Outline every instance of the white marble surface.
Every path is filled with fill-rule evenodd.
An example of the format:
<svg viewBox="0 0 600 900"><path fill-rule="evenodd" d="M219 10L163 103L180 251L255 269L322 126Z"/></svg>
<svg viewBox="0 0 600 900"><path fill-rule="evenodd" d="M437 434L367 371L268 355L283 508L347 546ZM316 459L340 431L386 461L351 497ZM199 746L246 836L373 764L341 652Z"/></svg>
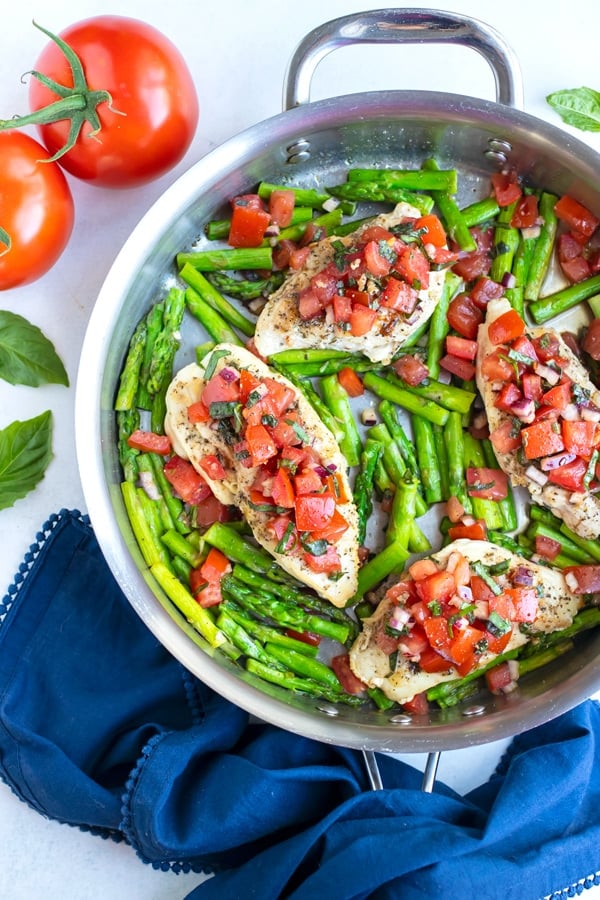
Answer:
<svg viewBox="0 0 600 900"><path fill-rule="evenodd" d="M188 0L124 0L115 6L119 13L142 18L165 32L181 49L194 75L201 106L200 124L193 144L182 163L171 174L143 188L125 192L101 190L70 180L77 208L76 227L68 249L53 270L35 284L0 295L0 308L18 312L39 326L54 343L67 368L72 387L24 388L0 383L0 427L51 408L55 418L54 458L43 481L32 495L0 513L1 535L0 586L8 586L35 532L50 513L62 507L83 508L83 495L77 475L74 441L73 400L82 339L97 292L121 244L144 212L169 184L191 164L233 134L281 110L281 84L288 59L302 35L323 21L347 13L386 5L355 0L282 0L277 4L263 0L223 0L215 4ZM164 874L143 865L127 847L110 843L43 819L19 801L0 783L0 896L9 900L32 900L42 895L48 900L180 900L201 880L201 876ZM454 0L453 10L484 20L501 31L520 58L525 83L525 110L560 125L543 98L552 90L584 84L600 90L600 73L597 66L597 2L582 0L571 8L558 0L535 4L514 0ZM493 80L481 58L466 49L385 48L376 51L364 48L344 49L323 61L314 80L313 99L357 91L388 88L442 90L493 98ZM25 111L27 93L19 76L32 67L45 41L31 24L33 18L54 31L108 8L99 0L59 0L51 5L37 0L20 0L3 23L0 58L1 116ZM490 774L504 743L443 755L439 776L461 791L473 786ZM600 151L600 135L578 135ZM407 2L407 8L427 5ZM412 760L422 768L422 756ZM590 860L591 871L599 862ZM597 889L585 896L600 895Z"/></svg>

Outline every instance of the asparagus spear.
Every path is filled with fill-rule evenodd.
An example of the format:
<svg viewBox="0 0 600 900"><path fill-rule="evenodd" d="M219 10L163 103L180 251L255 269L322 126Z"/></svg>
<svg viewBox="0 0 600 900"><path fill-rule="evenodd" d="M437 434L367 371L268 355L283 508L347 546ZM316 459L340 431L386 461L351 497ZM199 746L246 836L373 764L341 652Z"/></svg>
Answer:
<svg viewBox="0 0 600 900"><path fill-rule="evenodd" d="M356 598L360 599L379 584L392 573L401 572L409 556L408 550L399 543L395 542L388 545L363 565L359 571L358 586Z"/></svg>
<svg viewBox="0 0 600 900"><path fill-rule="evenodd" d="M367 522L373 510L372 498L375 472L377 464L383 452L383 447L381 443L372 439L367 439L364 444L359 463L360 467L354 482L353 498L358 514L358 544L363 546L366 536Z"/></svg>
<svg viewBox="0 0 600 900"><path fill-rule="evenodd" d="M139 381L137 397L137 404L139 408L146 410L152 410L152 398L148 389L148 383L151 365L154 354L154 348L156 340L163 327L164 301L154 305L149 312L146 319L147 325L147 331L143 359L139 375Z"/></svg>
<svg viewBox="0 0 600 900"><path fill-rule="evenodd" d="M449 331L449 324L447 318L447 313L450 302L463 284L462 279L450 272L446 272L442 294L430 320L430 324L428 340L428 346L427 366L430 378L438 378L440 373L440 360L445 352L445 339Z"/></svg>
<svg viewBox="0 0 600 900"><path fill-rule="evenodd" d="M286 647L314 658L318 652L318 646L299 640L265 624L244 611L238 604L231 600L224 600L220 605L220 610L226 611L229 616L263 644L270 643Z"/></svg>
<svg viewBox="0 0 600 900"><path fill-rule="evenodd" d="M464 220L463 215L451 192L437 190L432 192L434 200L438 207L447 232L451 239L463 250L474 251L477 245ZM439 171L438 163L433 159L426 159L422 167L426 172Z"/></svg>
<svg viewBox="0 0 600 900"><path fill-rule="evenodd" d="M283 284L284 276L282 272L273 272L270 277L253 280L232 277L220 271L205 273L206 279L218 290L227 295L245 302L268 296Z"/></svg>
<svg viewBox="0 0 600 900"><path fill-rule="evenodd" d="M600 292L600 275L594 275L586 280L576 283L543 298L534 301L529 304L529 311L534 321L538 324L542 324L552 318Z"/></svg>
<svg viewBox="0 0 600 900"><path fill-rule="evenodd" d="M342 690L330 689L325 685L308 678L300 677L289 671L282 672L265 665L257 660L249 659L246 666L247 670L263 679L286 689L324 698L334 703L341 702L351 706L360 706L365 702L360 696L348 694Z"/></svg>
<svg viewBox="0 0 600 900"><path fill-rule="evenodd" d="M256 325L248 319L221 294L202 273L188 263L181 268L179 273L181 278L207 303L222 316L224 320L248 337L253 337Z"/></svg>
<svg viewBox="0 0 600 900"><path fill-rule="evenodd" d="M201 271L207 271L224 270L228 271L257 269L268 270L272 269L272 249L270 245L264 247L202 250L177 253L176 262L178 269L189 263L193 267Z"/></svg>
<svg viewBox="0 0 600 900"><path fill-rule="evenodd" d="M411 412L421 416L436 424L444 425L448 419L449 411L437 403L420 396L408 388L398 379L399 384L392 378L384 378L372 372L368 372L364 374L363 382L366 388L370 390L382 399L388 400L406 409Z"/></svg>
<svg viewBox="0 0 600 900"><path fill-rule="evenodd" d="M387 545L396 544L408 549L412 527L416 513L416 502L418 486L418 482L412 474L407 471L396 488L393 499L386 531L386 541Z"/></svg>
<svg viewBox="0 0 600 900"><path fill-rule="evenodd" d="M116 411L125 411L132 410L136 403L140 372L143 360L147 333L147 322L145 318L138 323L132 336L123 368L121 372L119 386L114 407Z"/></svg>
<svg viewBox="0 0 600 900"><path fill-rule="evenodd" d="M545 302L538 300L542 284L546 274L556 239L557 223L557 218L553 208L559 198L555 195L544 191L540 197L539 208L539 213L543 220L540 234L536 242L524 291L524 300L530 303L530 312L536 322L544 321L544 319L538 319L531 307L537 305L531 301Z"/></svg>
<svg viewBox="0 0 600 900"><path fill-rule="evenodd" d="M431 505L442 501L442 482L439 463L436 453L433 426L430 422L418 416L411 416L419 471L426 502Z"/></svg>
<svg viewBox="0 0 600 900"><path fill-rule="evenodd" d="M199 320L212 339L217 343L232 343L238 346L243 346L243 342L221 315L197 293L192 287L186 289L185 296L187 307L192 315Z"/></svg>
<svg viewBox="0 0 600 900"><path fill-rule="evenodd" d="M414 193L403 188L372 182L346 182L341 184L327 187L328 193L335 198L360 202L384 202L394 204L405 202L416 208L423 214L428 214L433 209L434 201L429 195Z"/></svg>
<svg viewBox="0 0 600 900"><path fill-rule="evenodd" d="M495 218L501 209L494 197L487 197L481 200L476 201L461 210L463 220L465 225L469 228L484 224Z"/></svg>
<svg viewBox="0 0 600 900"><path fill-rule="evenodd" d="M444 170L432 170L416 169L410 170L371 168L350 168L347 174L348 182L376 182L380 184L412 190L423 191L439 190L455 194L458 188L458 179L456 169Z"/></svg>
<svg viewBox="0 0 600 900"><path fill-rule="evenodd" d="M138 466L137 459L139 455L139 451L129 446L128 439L133 432L139 428L140 422L140 416L138 410L136 408L116 412L118 437L117 440L119 459L124 474L125 480L132 483L136 482L138 475Z"/></svg>
<svg viewBox="0 0 600 900"><path fill-rule="evenodd" d="M348 394L340 382L336 375L328 375L321 379L321 387L324 401L330 412L340 425L343 432L342 436L338 441L340 449L344 455L349 466L352 467L358 465L362 448L362 443L350 404Z"/></svg>
<svg viewBox="0 0 600 900"><path fill-rule="evenodd" d="M177 288L171 288L164 302L163 326L154 343L154 348L149 370L147 386L150 394L156 394L164 388L172 376L172 368L175 354L180 344L180 328L185 308L185 293Z"/></svg>

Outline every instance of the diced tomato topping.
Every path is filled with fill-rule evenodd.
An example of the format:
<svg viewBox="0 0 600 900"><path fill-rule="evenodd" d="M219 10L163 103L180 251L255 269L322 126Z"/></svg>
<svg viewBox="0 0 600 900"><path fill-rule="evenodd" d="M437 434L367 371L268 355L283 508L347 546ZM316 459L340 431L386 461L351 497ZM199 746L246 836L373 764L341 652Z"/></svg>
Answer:
<svg viewBox="0 0 600 900"><path fill-rule="evenodd" d="M567 583L571 591L576 594L590 594L600 592L600 565L595 564L565 567L563 573L567 579Z"/></svg>
<svg viewBox="0 0 600 900"><path fill-rule="evenodd" d="M593 214L588 208L570 196L565 194L557 202L554 207L554 211L559 219L567 224L572 231L580 232L588 238L592 235L600 223L600 219Z"/></svg>
<svg viewBox="0 0 600 900"><path fill-rule="evenodd" d="M469 381L473 379L475 375L475 364L466 359L457 357L450 354L445 354L440 360L440 366L453 375L462 380Z"/></svg>
<svg viewBox="0 0 600 900"><path fill-rule="evenodd" d="M452 638L449 632L448 621L444 616L440 615L430 617L424 621L423 626L429 642L430 646L447 661L453 662L452 652L451 650Z"/></svg>
<svg viewBox="0 0 600 900"><path fill-rule="evenodd" d="M586 459L590 458L599 441L600 429L596 422L584 420L562 420L562 434L566 451Z"/></svg>
<svg viewBox="0 0 600 900"><path fill-rule="evenodd" d="M475 655L475 649L482 639L482 632L478 629L468 624L459 628L453 627L453 638L451 644L451 649L452 659L459 673L463 677L474 668L476 660Z"/></svg>
<svg viewBox="0 0 600 900"><path fill-rule="evenodd" d="M521 431L515 421L507 420L490 433L490 439L494 449L497 453L504 454L512 452L520 447L522 443Z"/></svg>
<svg viewBox="0 0 600 900"><path fill-rule="evenodd" d="M296 497L295 506L295 522L299 532L310 532L325 528L333 517L335 511L336 503L334 495L327 491L318 494L300 495Z"/></svg>
<svg viewBox="0 0 600 900"><path fill-rule="evenodd" d="M231 564L225 555L215 547L211 547L205 560L200 567L200 575L207 581L213 581L220 580L223 575L231 571Z"/></svg>
<svg viewBox="0 0 600 900"><path fill-rule="evenodd" d="M578 283L590 277L592 273L590 265L586 258L582 256L578 256L570 260L565 260L560 262L561 269L570 282L574 283Z"/></svg>
<svg viewBox="0 0 600 900"><path fill-rule="evenodd" d="M393 367L398 376L407 384L411 386L415 386L422 383L429 375L429 370L425 364L417 354L403 354L394 362Z"/></svg>
<svg viewBox="0 0 600 900"><path fill-rule="evenodd" d="M297 251L297 244L293 241L289 239L280 239L272 250L272 267L274 271L280 271L286 269L290 264L292 252Z"/></svg>
<svg viewBox="0 0 600 900"><path fill-rule="evenodd" d="M206 528L216 522L228 522L232 518L230 508L219 501L215 495L210 494L197 505L194 510L194 521L197 526L201 528Z"/></svg>
<svg viewBox="0 0 600 900"><path fill-rule="evenodd" d="M468 467L466 470L466 476L468 488L468 492L471 497L475 497L497 501L506 498L508 493L508 477L502 470L482 467Z"/></svg>
<svg viewBox="0 0 600 900"><path fill-rule="evenodd" d="M137 429L131 433L127 440L128 447L144 452L149 452L164 456L168 455L171 451L171 441L168 435L158 434L154 432Z"/></svg>
<svg viewBox="0 0 600 900"><path fill-rule="evenodd" d="M429 705L426 692L417 693L410 701L403 702L402 706L405 712L415 716L426 715L429 709Z"/></svg>
<svg viewBox="0 0 600 900"><path fill-rule="evenodd" d="M346 323L350 321L352 309L352 301L350 297L344 294L344 295L337 294L333 297L332 306L335 323Z"/></svg>
<svg viewBox="0 0 600 900"><path fill-rule="evenodd" d="M474 361L477 355L477 342L474 340L469 340L465 338L449 334L446 338L446 349L447 353L459 358Z"/></svg>
<svg viewBox="0 0 600 900"><path fill-rule="evenodd" d="M475 282L469 293L472 301L484 311L487 307L488 302L492 299L497 299L503 296L504 292L504 287L499 283L483 274Z"/></svg>
<svg viewBox="0 0 600 900"><path fill-rule="evenodd" d="M491 175L491 179L494 195L499 206L505 207L520 199L522 195L522 189L517 180L516 173L513 172L503 173L495 173Z"/></svg>
<svg viewBox="0 0 600 900"><path fill-rule="evenodd" d="M227 473L223 465L215 454L207 454L199 462L200 467L207 477L216 481L221 481L226 477Z"/></svg>
<svg viewBox="0 0 600 900"><path fill-rule="evenodd" d="M483 321L484 316L481 309L475 305L468 295L464 293L453 298L449 305L447 315L448 322L451 328L458 332L459 335L470 340L476 340L479 326Z"/></svg>
<svg viewBox="0 0 600 900"><path fill-rule="evenodd" d="M434 214L428 214L417 219L414 226L416 230L423 230L422 239L423 243L429 243L437 247L444 247L447 242L447 238L445 230L438 216Z"/></svg>
<svg viewBox="0 0 600 900"><path fill-rule="evenodd" d="M337 548L332 545L328 545L326 552L317 556L306 552L304 554L304 559L306 563L312 571L318 574L325 574L329 575L341 571L341 562Z"/></svg>
<svg viewBox="0 0 600 900"><path fill-rule="evenodd" d="M558 410L562 411L571 400L572 388L572 382L567 379L551 388L547 391L543 393L542 399L543 405L552 407Z"/></svg>
<svg viewBox="0 0 600 900"><path fill-rule="evenodd" d="M451 573L442 570L430 575L421 580L416 582L416 588L418 596L426 603L436 600L442 602L449 599L455 593L455 582Z"/></svg>
<svg viewBox="0 0 600 900"><path fill-rule="evenodd" d="M418 293L410 284L392 276L388 279L380 298L381 305L387 308L393 309L398 312L402 312L408 314L412 313L418 300Z"/></svg>
<svg viewBox="0 0 600 900"><path fill-rule="evenodd" d="M279 467L273 479L271 493L276 506L284 508L294 508L295 502L295 494L293 484L287 469Z"/></svg>
<svg viewBox="0 0 600 900"><path fill-rule="evenodd" d="M589 323L584 337L582 346L584 351L595 360L600 360L600 318L595 318Z"/></svg>
<svg viewBox="0 0 600 900"><path fill-rule="evenodd" d="M296 494L301 495L316 493L320 491L322 487L322 480L319 474L312 468L308 467L304 467L295 475L293 481Z"/></svg>
<svg viewBox="0 0 600 900"><path fill-rule="evenodd" d="M270 222L270 214L260 206L248 203L244 198L237 198L233 203L233 209L228 240L229 245L236 248L245 247L258 247L262 242Z"/></svg>
<svg viewBox="0 0 600 900"><path fill-rule="evenodd" d="M358 337L362 336L370 331L377 315L377 311L359 304L353 304L350 320L350 329L353 336Z"/></svg>
<svg viewBox="0 0 600 900"><path fill-rule="evenodd" d="M558 257L561 264L564 262L570 261L582 254L582 244L570 233L563 233L558 236L557 245Z"/></svg>
<svg viewBox="0 0 600 900"><path fill-rule="evenodd" d="M501 694L512 684L513 680L508 661L504 662L487 670L485 674L486 685L489 691L493 694Z"/></svg>
<svg viewBox="0 0 600 900"><path fill-rule="evenodd" d="M199 400L189 406L187 412L189 421L193 424L209 421L211 417L208 409L202 400Z"/></svg>
<svg viewBox="0 0 600 900"><path fill-rule="evenodd" d="M583 459L578 457L571 462L551 470L546 473L550 482L564 488L569 491L574 492L582 492L584 489L584 480L586 475L588 463Z"/></svg>
<svg viewBox="0 0 600 900"><path fill-rule="evenodd" d="M265 426L261 424L247 426L245 435L253 466L260 466L277 455L277 446Z"/></svg>
<svg viewBox="0 0 600 900"><path fill-rule="evenodd" d="M393 256L390 252L389 245L384 241L369 240L364 247L364 256L368 272L375 277L383 277L389 273L392 265Z"/></svg>
<svg viewBox="0 0 600 900"><path fill-rule="evenodd" d="M547 560L552 561L558 556L562 549L560 542L548 537L544 535L538 534L535 538L535 553Z"/></svg>
<svg viewBox="0 0 600 900"><path fill-rule="evenodd" d="M511 226L515 228L529 228L535 226L538 220L539 213L538 208L538 198L533 194L528 194L522 196L518 202L511 218Z"/></svg>
<svg viewBox="0 0 600 900"><path fill-rule="evenodd" d="M219 374L214 374L205 385L202 392L201 399L205 406L210 411L210 407L213 402L237 402L240 398L240 391L239 380L228 381Z"/></svg>
<svg viewBox="0 0 600 900"><path fill-rule="evenodd" d="M308 646L318 647L321 642L321 635L311 632L299 632L293 629L286 629L285 634L289 637L307 644Z"/></svg>
<svg viewBox="0 0 600 900"><path fill-rule="evenodd" d="M343 367L337 375L338 380L340 384L349 396L355 398L364 394L364 386L362 381L358 374L350 367Z"/></svg>
<svg viewBox="0 0 600 900"><path fill-rule="evenodd" d="M366 685L354 675L350 666L349 654L345 653L332 657L331 662L331 667L338 678L344 690L350 694L359 694L366 690Z"/></svg>
<svg viewBox="0 0 600 900"><path fill-rule="evenodd" d="M521 380L523 395L526 399L531 399L538 402L541 399L543 391L542 386L542 381L539 375L532 373L524 373Z"/></svg>
<svg viewBox="0 0 600 900"><path fill-rule="evenodd" d="M315 274L311 279L310 283L310 287L323 307L328 306L338 292L338 276L336 272L326 268L325 270Z"/></svg>
<svg viewBox="0 0 600 900"><path fill-rule="evenodd" d="M384 227L376 224L372 224L365 227L360 233L360 242L363 246L372 241L377 242L381 241L388 242L394 242L395 238L394 234Z"/></svg>
<svg viewBox="0 0 600 900"><path fill-rule="evenodd" d="M522 318L513 308L506 312L490 323L488 330L488 335L490 340L494 345L505 344L517 338L523 334L525 330L525 324Z"/></svg>
<svg viewBox="0 0 600 900"><path fill-rule="evenodd" d="M239 382L240 402L245 406L251 394L258 389L261 384L260 379L255 376L247 369L241 369Z"/></svg>
<svg viewBox="0 0 600 900"><path fill-rule="evenodd" d="M452 267L452 271L466 282L470 282L482 276L487 276L491 267L491 257L489 252L481 250L477 250L466 254L460 258Z"/></svg>
<svg viewBox="0 0 600 900"><path fill-rule="evenodd" d="M179 497L185 502L196 505L201 503L212 494L210 487L202 476L196 471L191 463L174 454L167 462L164 467L165 476Z"/></svg>
<svg viewBox="0 0 600 900"><path fill-rule="evenodd" d="M223 599L221 589L220 581L214 581L212 582L205 582L197 587L193 592L195 598L201 607L208 608L220 604Z"/></svg>
<svg viewBox="0 0 600 900"><path fill-rule="evenodd" d="M438 568L434 561L426 558L416 561L409 567L408 572L411 577L415 582L420 581L438 572Z"/></svg>
<svg viewBox="0 0 600 900"><path fill-rule="evenodd" d="M269 211L272 223L282 228L287 227L291 222L295 204L295 195L293 190L273 190L269 198Z"/></svg>
<svg viewBox="0 0 600 900"><path fill-rule="evenodd" d="M498 351L494 351L486 356L482 361L481 366L481 371L484 378L489 381L494 382L499 381L503 382L516 380L515 366Z"/></svg>
<svg viewBox="0 0 600 900"><path fill-rule="evenodd" d="M555 423L548 420L544 420L528 426L521 429L521 435L523 443L524 452L527 459L536 459L562 452L565 449L560 426L555 427Z"/></svg>
<svg viewBox="0 0 600 900"><path fill-rule="evenodd" d="M401 252L395 265L395 268L410 285L417 291L429 288L429 273L430 269L428 260L420 249L414 245L409 245Z"/></svg>
<svg viewBox="0 0 600 900"><path fill-rule="evenodd" d="M448 672L452 663L433 649L433 647L427 647L421 654L419 660L419 665L422 670L428 673L433 673Z"/></svg>
<svg viewBox="0 0 600 900"><path fill-rule="evenodd" d="M300 295L298 299L298 310L300 317L304 320L310 320L321 316L323 312L323 307L318 297L312 288L308 286Z"/></svg>
<svg viewBox="0 0 600 900"><path fill-rule="evenodd" d="M336 508L331 519L324 528L313 530L311 536L313 540L324 540L330 544L337 544L341 537L345 534L349 527L349 525L347 521L337 508Z"/></svg>
<svg viewBox="0 0 600 900"><path fill-rule="evenodd" d="M467 525L460 523L451 526L448 531L448 535L452 541L460 539L479 540L487 540L488 536L487 527L486 523L484 519L480 519L472 523Z"/></svg>
<svg viewBox="0 0 600 900"><path fill-rule="evenodd" d="M497 393L494 402L495 408L507 413L511 413L515 403L521 400L523 396L516 385L516 384L507 381Z"/></svg>
<svg viewBox="0 0 600 900"><path fill-rule="evenodd" d="M311 251L309 245L304 247L298 247L290 252L289 261L289 268L295 271L301 269L304 265Z"/></svg>

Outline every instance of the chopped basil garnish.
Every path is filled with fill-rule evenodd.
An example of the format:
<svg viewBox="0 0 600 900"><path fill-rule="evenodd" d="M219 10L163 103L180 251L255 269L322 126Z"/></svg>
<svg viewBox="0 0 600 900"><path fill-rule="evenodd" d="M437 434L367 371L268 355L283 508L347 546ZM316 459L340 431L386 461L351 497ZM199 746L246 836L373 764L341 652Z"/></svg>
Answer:
<svg viewBox="0 0 600 900"><path fill-rule="evenodd" d="M205 381L208 381L214 374L218 361L229 354L229 350L214 350L209 356L204 375Z"/></svg>
<svg viewBox="0 0 600 900"><path fill-rule="evenodd" d="M294 533L294 524L290 521L287 526L285 531L281 539L275 547L275 553L283 553L287 550L292 549L295 546L297 539L294 535L294 540L291 548L289 546L290 539Z"/></svg>
<svg viewBox="0 0 600 900"><path fill-rule="evenodd" d="M307 537L307 533L303 533L300 538L302 548L311 555L317 557L326 554L329 546L327 541L323 539L315 540L311 540Z"/></svg>
<svg viewBox="0 0 600 900"><path fill-rule="evenodd" d="M291 426L293 430L296 435L303 443L308 444L310 443L310 438L306 431L296 422L294 420L286 419L285 423Z"/></svg>
<svg viewBox="0 0 600 900"><path fill-rule="evenodd" d="M503 589L494 579L487 567L480 561L477 560L472 562L471 566L473 570L485 583L492 591L497 596L503 593Z"/></svg>
<svg viewBox="0 0 600 900"><path fill-rule="evenodd" d="M512 629L510 622L503 618L494 609L490 614L487 623L487 628L490 633L495 636L498 637L502 636Z"/></svg>
<svg viewBox="0 0 600 900"><path fill-rule="evenodd" d="M273 428L277 426L278 422L277 418L271 414L266 414L261 417L261 424Z"/></svg>

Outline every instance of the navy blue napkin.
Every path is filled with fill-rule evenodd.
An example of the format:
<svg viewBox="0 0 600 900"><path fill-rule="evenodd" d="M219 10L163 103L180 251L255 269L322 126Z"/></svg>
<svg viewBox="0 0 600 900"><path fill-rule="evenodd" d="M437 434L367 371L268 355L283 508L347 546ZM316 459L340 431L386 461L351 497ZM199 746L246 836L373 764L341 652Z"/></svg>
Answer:
<svg viewBox="0 0 600 900"><path fill-rule="evenodd" d="M130 607L108 569L86 516L64 510L50 518L38 533L0 607L0 775L19 797L44 815L130 844L142 859L158 868L215 872L189 895L190 900L270 898L422 898L539 898L565 889L567 897L600 880L600 772L594 768L600 711L593 701L514 739L494 777L463 798L439 782L433 794L420 792L421 773L406 763L379 756L385 790L370 791L360 753L312 741L267 725L248 722L248 715L201 684L164 650Z"/></svg>

